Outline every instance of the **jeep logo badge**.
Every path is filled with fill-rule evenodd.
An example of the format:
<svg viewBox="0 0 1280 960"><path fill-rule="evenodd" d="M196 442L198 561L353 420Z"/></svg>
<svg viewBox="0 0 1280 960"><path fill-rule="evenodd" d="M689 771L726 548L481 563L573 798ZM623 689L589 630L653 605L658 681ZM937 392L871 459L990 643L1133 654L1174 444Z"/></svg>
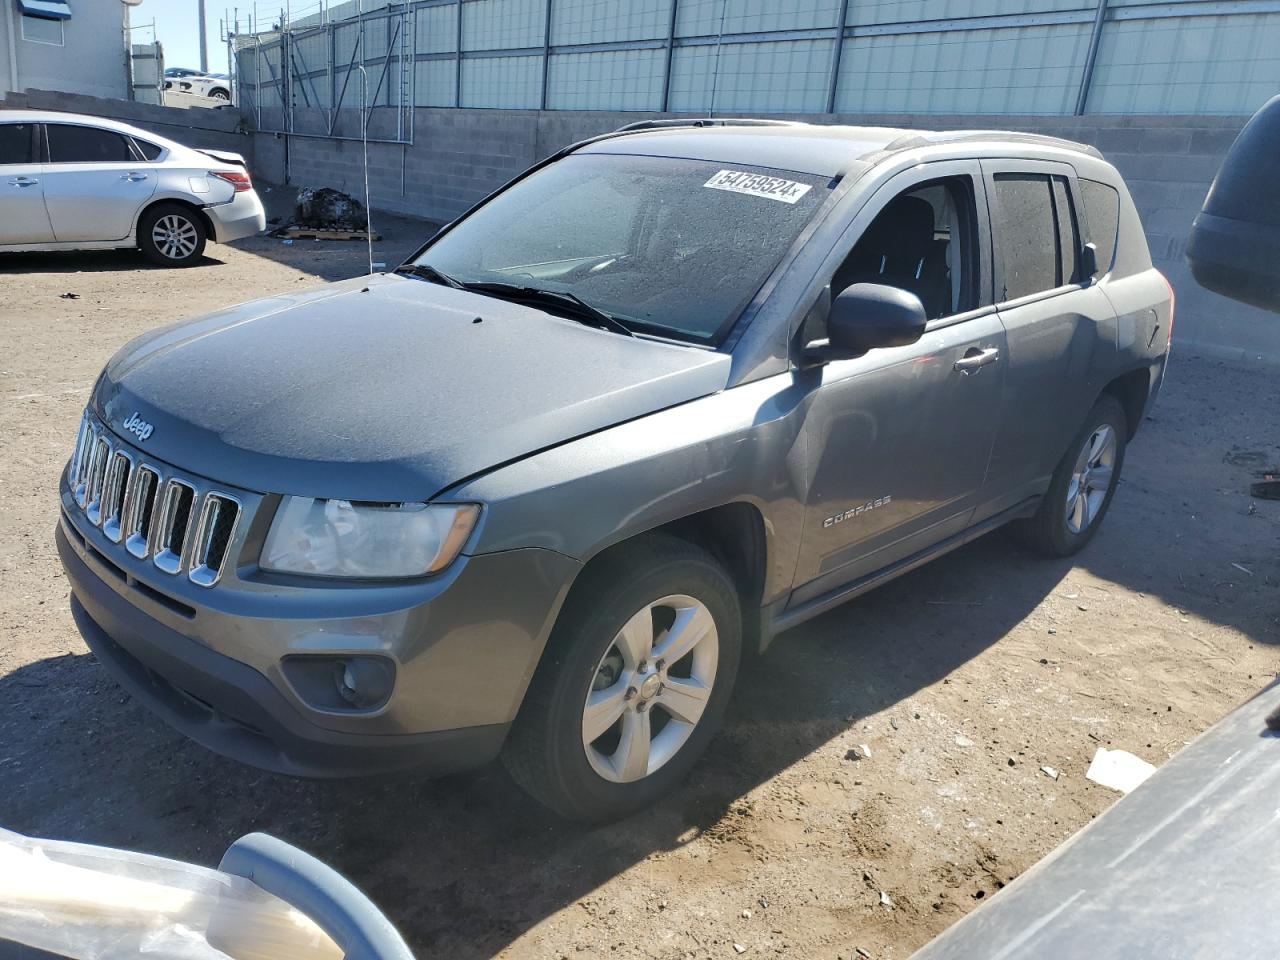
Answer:
<svg viewBox="0 0 1280 960"><path fill-rule="evenodd" d="M140 441L145 441L153 434L153 425L141 419L136 411L121 424L123 429L136 435Z"/></svg>

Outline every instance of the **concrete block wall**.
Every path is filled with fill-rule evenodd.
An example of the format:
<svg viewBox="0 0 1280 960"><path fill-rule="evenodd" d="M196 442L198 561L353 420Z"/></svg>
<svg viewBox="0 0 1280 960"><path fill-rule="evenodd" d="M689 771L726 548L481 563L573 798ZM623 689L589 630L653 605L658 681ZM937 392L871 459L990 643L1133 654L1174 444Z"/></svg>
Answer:
<svg viewBox="0 0 1280 960"><path fill-rule="evenodd" d="M1125 176L1144 223L1155 265L1172 281L1178 296L1175 341L1216 357L1280 365L1280 319L1205 291L1192 279L1184 260L1187 233L1225 154L1247 118L1191 116L903 116L807 115L790 118L813 122L864 124L930 129L1013 129L1059 136L1096 146ZM368 149L372 207L447 222L537 160L570 143L635 121L663 115L626 112L550 111L420 108L416 114L413 145L370 143ZM257 172L265 178L299 185L328 185L363 195L362 144L315 137L289 137L287 156L282 136L260 133L254 136ZM387 120L375 108L370 129Z"/></svg>
<svg viewBox="0 0 1280 960"><path fill-rule="evenodd" d="M8 93L0 103L0 110L32 109L66 112L121 121L194 148L220 149L239 153L245 156L252 171L255 138L237 112L228 108L208 109L198 108L184 109L56 91L30 90L22 93Z"/></svg>

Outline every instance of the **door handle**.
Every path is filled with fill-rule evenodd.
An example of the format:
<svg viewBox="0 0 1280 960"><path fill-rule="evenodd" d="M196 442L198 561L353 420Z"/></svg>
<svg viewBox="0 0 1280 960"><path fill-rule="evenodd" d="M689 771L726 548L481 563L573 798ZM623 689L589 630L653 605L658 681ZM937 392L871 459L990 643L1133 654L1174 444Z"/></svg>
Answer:
<svg viewBox="0 0 1280 960"><path fill-rule="evenodd" d="M144 180L148 178L147 174L135 173L128 173L120 177L121 180L132 182L136 182Z"/></svg>
<svg viewBox="0 0 1280 960"><path fill-rule="evenodd" d="M984 349L972 348L965 353L963 357L955 361L954 369L967 375L981 368L998 360L1000 353L999 349L993 347Z"/></svg>
<svg viewBox="0 0 1280 960"><path fill-rule="evenodd" d="M38 185L40 180L26 177L16 177L8 181L8 184L19 187L26 187Z"/></svg>

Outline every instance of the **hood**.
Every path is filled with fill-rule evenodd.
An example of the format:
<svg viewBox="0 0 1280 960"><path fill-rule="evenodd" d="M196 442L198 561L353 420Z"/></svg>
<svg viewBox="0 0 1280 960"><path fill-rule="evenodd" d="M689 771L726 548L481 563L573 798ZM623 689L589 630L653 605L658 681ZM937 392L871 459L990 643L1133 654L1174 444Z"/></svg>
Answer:
<svg viewBox="0 0 1280 960"><path fill-rule="evenodd" d="M124 347L109 363L94 393L93 410L115 431L159 460L222 483L256 491L347 499L386 501L424 500L468 477L560 442L724 389L732 358L724 354L599 331L534 309L410 278L378 276L332 284L316 291L249 303L148 334ZM145 441L121 427L133 414L153 427Z"/></svg>

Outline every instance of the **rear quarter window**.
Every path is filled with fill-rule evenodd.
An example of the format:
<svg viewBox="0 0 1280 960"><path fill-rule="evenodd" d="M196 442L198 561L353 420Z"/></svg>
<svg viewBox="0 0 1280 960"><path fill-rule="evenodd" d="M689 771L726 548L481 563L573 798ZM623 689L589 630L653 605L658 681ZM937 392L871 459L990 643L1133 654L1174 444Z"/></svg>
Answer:
<svg viewBox="0 0 1280 960"><path fill-rule="evenodd" d="M1112 186L1082 178L1079 182L1087 225L1087 240L1096 244L1099 269L1104 274L1112 268L1117 241L1119 208L1119 194Z"/></svg>
<svg viewBox="0 0 1280 960"><path fill-rule="evenodd" d="M135 145L147 161L153 161L158 159L163 150L160 146L134 137L133 141Z"/></svg>

